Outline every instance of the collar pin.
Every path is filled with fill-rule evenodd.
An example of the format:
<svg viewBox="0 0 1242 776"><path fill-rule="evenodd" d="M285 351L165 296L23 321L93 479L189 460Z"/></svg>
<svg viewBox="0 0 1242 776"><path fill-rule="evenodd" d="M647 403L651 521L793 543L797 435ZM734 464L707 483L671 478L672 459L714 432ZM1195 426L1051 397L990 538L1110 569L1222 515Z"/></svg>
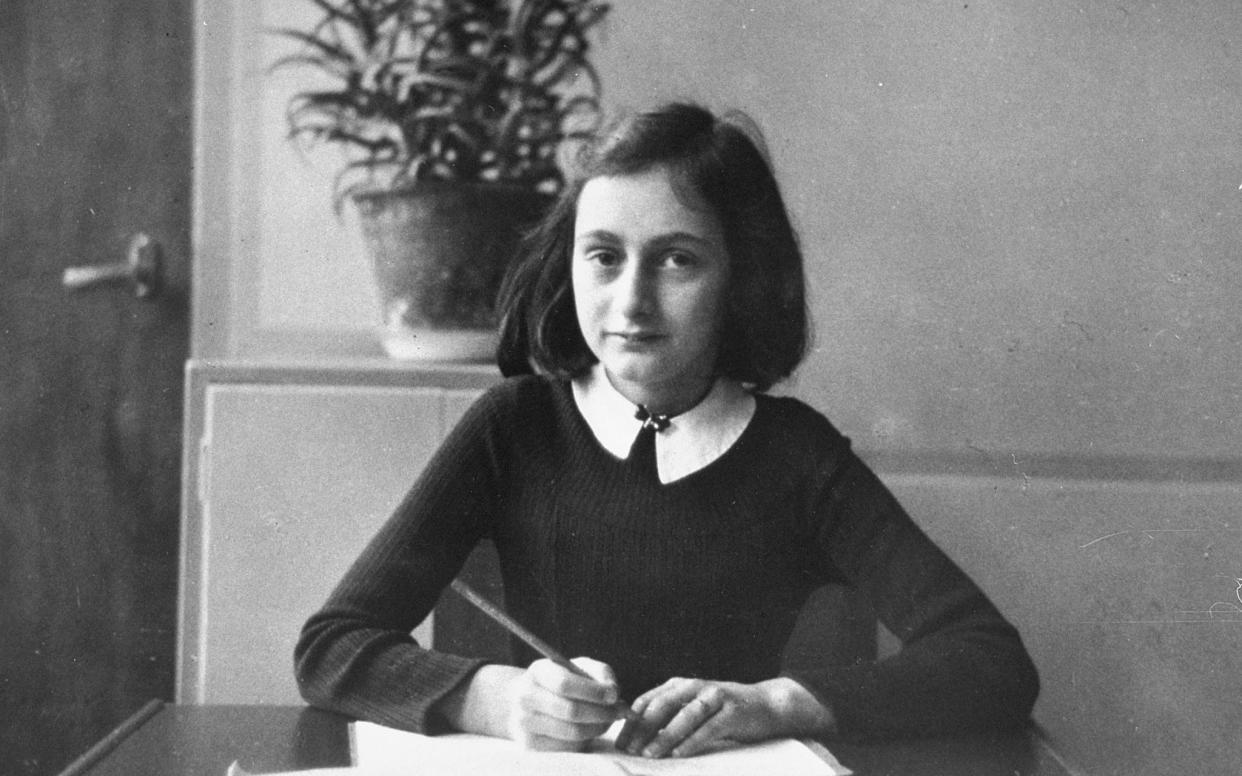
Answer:
<svg viewBox="0 0 1242 776"><path fill-rule="evenodd" d="M671 422L670 416L665 414L653 414L644 406L640 404L637 408L635 415L636 419L642 421L642 428L651 428L658 432L663 431L668 428Z"/></svg>

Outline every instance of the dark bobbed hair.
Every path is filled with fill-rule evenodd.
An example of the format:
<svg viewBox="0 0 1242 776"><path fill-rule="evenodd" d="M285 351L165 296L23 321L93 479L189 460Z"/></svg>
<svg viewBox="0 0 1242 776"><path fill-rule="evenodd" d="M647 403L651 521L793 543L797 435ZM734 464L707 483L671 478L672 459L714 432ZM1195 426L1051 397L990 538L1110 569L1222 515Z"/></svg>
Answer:
<svg viewBox="0 0 1242 776"><path fill-rule="evenodd" d="M596 362L578 327L571 283L571 266L576 205L584 184L595 177L638 173L660 165L672 170L674 181L693 190L713 209L723 226L730 271L717 372L762 391L791 374L804 356L809 338L802 255L770 165L740 113L721 118L694 104L674 103L623 118L582 148L569 181L542 221L525 237L520 255L507 274L499 295L500 333L497 361L505 376L540 370L563 376L576 376Z"/></svg>

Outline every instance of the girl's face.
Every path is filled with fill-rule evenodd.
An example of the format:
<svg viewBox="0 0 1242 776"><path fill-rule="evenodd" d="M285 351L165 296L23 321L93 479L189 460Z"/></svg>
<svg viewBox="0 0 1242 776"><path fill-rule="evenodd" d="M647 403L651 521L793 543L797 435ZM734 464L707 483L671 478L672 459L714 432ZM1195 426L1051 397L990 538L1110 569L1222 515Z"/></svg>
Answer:
<svg viewBox="0 0 1242 776"><path fill-rule="evenodd" d="M613 385L630 400L647 406L654 413L684 412L700 398L713 380L723 321L729 266L721 220L697 195L675 188L670 172L662 165L634 174L596 177L586 182L577 201L571 274L578 322L587 345L603 365Z"/></svg>

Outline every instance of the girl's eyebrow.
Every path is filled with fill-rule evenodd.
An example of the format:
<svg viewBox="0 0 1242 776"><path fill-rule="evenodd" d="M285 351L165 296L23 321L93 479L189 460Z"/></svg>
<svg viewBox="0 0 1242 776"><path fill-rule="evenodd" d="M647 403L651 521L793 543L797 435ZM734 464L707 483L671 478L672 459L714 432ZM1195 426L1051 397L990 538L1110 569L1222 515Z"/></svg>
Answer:
<svg viewBox="0 0 1242 776"><path fill-rule="evenodd" d="M659 235L650 242L661 244L668 244L678 242L691 242L706 247L710 247L714 245L714 241L699 235L693 233L682 231L676 231L670 233Z"/></svg>
<svg viewBox="0 0 1242 776"><path fill-rule="evenodd" d="M588 239L593 240L611 241L615 242L620 240L617 235L610 231L601 229L597 229L581 233L575 233L574 238L576 240Z"/></svg>

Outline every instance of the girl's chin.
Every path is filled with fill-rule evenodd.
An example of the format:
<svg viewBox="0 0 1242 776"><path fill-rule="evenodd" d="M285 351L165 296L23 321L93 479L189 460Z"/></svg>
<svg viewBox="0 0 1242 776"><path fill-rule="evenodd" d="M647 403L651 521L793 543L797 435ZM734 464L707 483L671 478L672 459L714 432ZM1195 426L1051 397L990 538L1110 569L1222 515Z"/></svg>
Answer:
<svg viewBox="0 0 1242 776"><path fill-rule="evenodd" d="M604 359L602 363L606 372L612 380L633 383L657 383L662 382L659 369L645 360L629 358L615 359Z"/></svg>
<svg viewBox="0 0 1242 776"><path fill-rule="evenodd" d="M652 392L660 394L670 391L678 391L681 384L687 381L687 377L681 369L669 368L668 364L652 359L604 359L602 363L607 374L614 387L625 393L627 388L642 393ZM629 398L640 403L640 399Z"/></svg>
<svg viewBox="0 0 1242 776"><path fill-rule="evenodd" d="M660 363L654 358L628 355L624 357L607 357L601 360L605 370L614 383L619 381L627 383L643 385L656 385L664 383L670 378L669 370L662 368Z"/></svg>

